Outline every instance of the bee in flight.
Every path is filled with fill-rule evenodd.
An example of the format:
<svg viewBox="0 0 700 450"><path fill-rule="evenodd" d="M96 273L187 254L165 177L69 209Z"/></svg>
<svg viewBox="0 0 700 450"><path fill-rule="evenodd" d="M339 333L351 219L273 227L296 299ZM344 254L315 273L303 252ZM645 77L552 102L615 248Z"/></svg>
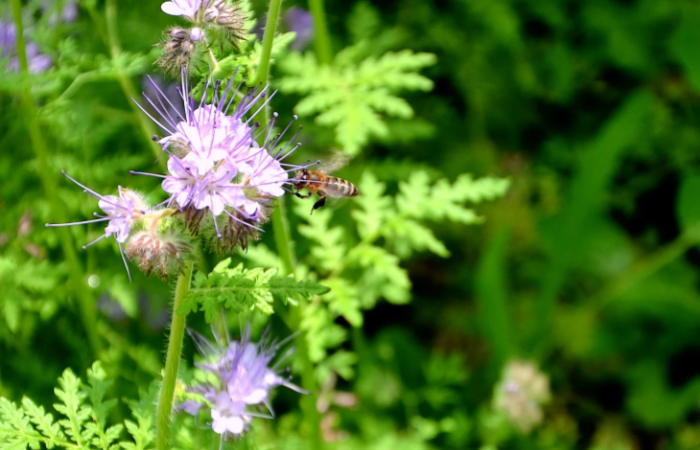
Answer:
<svg viewBox="0 0 700 450"><path fill-rule="evenodd" d="M326 202L327 197L353 197L359 194L357 187L349 181L338 177L327 175L326 173L343 164L337 161L317 170L304 169L297 171L294 184L295 195L300 198L310 198L315 192L319 198L313 205L311 212L324 206ZM307 189L307 194L300 194L302 189ZM332 164L334 168L329 168Z"/></svg>

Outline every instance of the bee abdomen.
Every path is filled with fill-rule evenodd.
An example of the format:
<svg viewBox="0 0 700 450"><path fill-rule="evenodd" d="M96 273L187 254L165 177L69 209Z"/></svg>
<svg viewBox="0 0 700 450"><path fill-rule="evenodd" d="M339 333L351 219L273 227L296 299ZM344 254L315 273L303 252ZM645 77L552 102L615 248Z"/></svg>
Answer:
<svg viewBox="0 0 700 450"><path fill-rule="evenodd" d="M356 196L358 193L356 186L352 183L346 180L336 177L328 177L327 187L326 190L329 195L339 197L345 197Z"/></svg>

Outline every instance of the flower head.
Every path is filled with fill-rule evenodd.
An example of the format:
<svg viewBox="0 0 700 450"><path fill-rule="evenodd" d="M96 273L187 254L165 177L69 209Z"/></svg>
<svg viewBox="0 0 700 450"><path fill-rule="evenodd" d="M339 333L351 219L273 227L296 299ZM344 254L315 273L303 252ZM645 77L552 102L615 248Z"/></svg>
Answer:
<svg viewBox="0 0 700 450"><path fill-rule="evenodd" d="M70 223L56 224L46 224L47 227L67 226L103 222L107 222L105 233L93 241L83 246L84 249L108 237L113 236L118 244L121 252L121 245L128 240L133 228L134 222L143 218L148 208L141 196L135 192L118 186L118 196L112 195L104 196L87 187L68 175L65 171L61 172L73 182L83 189L85 193L99 200L98 205L106 215L94 214L99 218L90 220Z"/></svg>
<svg viewBox="0 0 700 450"><path fill-rule="evenodd" d="M251 122L268 102L267 88L249 89L234 84L233 77L223 88L219 82L206 81L201 99L197 101L192 97L187 85L187 77L184 72L180 94L184 109L177 109L154 81L155 98L144 96L146 102L157 114L151 115L144 107L140 108L166 133L156 139L169 156L168 172L161 185L170 196L166 203L183 211L188 226L196 235L203 229L212 228L216 239L223 241L213 245L217 250L230 251L237 245L244 246L247 238L257 238L260 225L268 220L270 207L274 198L284 195L286 186L292 183L288 173L307 166L297 166L282 162L300 145L293 145L296 133L285 146L278 145L291 124L280 135L272 136L277 116L263 129Z"/></svg>
<svg viewBox="0 0 700 450"><path fill-rule="evenodd" d="M494 407L506 413L515 426L523 433L528 433L543 420L542 405L550 400L549 380L546 375L542 374L533 363L515 360L508 363L504 369L500 383L497 385L494 396Z"/></svg>
<svg viewBox="0 0 700 450"><path fill-rule="evenodd" d="M170 0L161 4L162 11L169 15L182 17L195 26L187 31L193 42L207 42L209 46L221 36L227 42L237 48L240 40L245 40L245 27L247 18L243 11L234 3L226 0ZM206 31L214 29L214 34Z"/></svg>
<svg viewBox="0 0 700 450"><path fill-rule="evenodd" d="M189 331L199 351L205 357L205 362L196 365L208 375L205 382L190 387L188 399L176 407L196 416L204 408L210 409L211 423L212 429L217 433L227 437L241 434L254 417L272 418L274 414L270 405L270 393L273 388L282 385L301 393L305 393L269 366L280 346L264 338L258 344L250 342L250 327L247 327L240 341L231 341L227 334L225 344L217 340L215 344L208 341L196 332Z"/></svg>

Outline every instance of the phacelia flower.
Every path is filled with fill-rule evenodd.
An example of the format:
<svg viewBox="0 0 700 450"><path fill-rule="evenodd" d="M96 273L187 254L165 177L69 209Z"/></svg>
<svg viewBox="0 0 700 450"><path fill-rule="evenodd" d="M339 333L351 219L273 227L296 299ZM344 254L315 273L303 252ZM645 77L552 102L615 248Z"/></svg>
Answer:
<svg viewBox="0 0 700 450"><path fill-rule="evenodd" d="M108 237L113 236L117 242L125 264L126 262L121 244L125 243L129 239L134 222L143 218L148 208L141 196L135 192L121 187L118 188L118 196L112 195L104 196L87 187L68 175L63 171L64 175L77 185L83 189L85 193L99 200L98 205L106 215L102 215L95 213L96 219L71 223L55 224L46 223L46 227L70 226L84 224L103 222L107 222L105 233L93 241L83 246L84 249Z"/></svg>
<svg viewBox="0 0 700 450"><path fill-rule="evenodd" d="M506 414L514 425L524 434L528 433L543 420L542 406L550 400L549 380L546 375L542 374L533 363L522 361L511 361L505 366L500 383L496 386L494 397L494 407Z"/></svg>
<svg viewBox="0 0 700 450"><path fill-rule="evenodd" d="M274 414L270 404L270 394L272 389L281 385L300 393L306 393L281 375L270 365L280 345L265 338L257 344L250 341L250 326L244 332L240 341L232 341L227 334L225 344L217 339L215 343L211 343L198 333L189 331L199 351L204 356L204 362L195 365L207 374L202 383L194 385L187 389L186 400L175 407L197 417L203 409L209 409L212 430L226 438L242 434L254 417L273 418Z"/></svg>
<svg viewBox="0 0 700 450"><path fill-rule="evenodd" d="M236 86L232 77L223 88L220 83L207 80L200 101L193 99L187 85L187 77L184 72L180 92L184 110L181 114L154 81L154 98L144 95L145 101L157 114L151 115L144 107L140 108L165 132L165 136L155 138L168 155L168 174L163 177L162 187L171 197L164 203L183 212L187 227L196 235L211 227L215 249L228 252L238 245L244 247L248 238L257 238L260 225L267 221L274 199L283 195L286 187L294 181L288 174L310 165L298 166L282 162L300 145L293 143L296 133L285 146L278 145L291 124L277 136L271 136L277 114L263 130L252 121L269 100L266 88L244 90L242 83ZM262 137L260 146L257 139Z"/></svg>

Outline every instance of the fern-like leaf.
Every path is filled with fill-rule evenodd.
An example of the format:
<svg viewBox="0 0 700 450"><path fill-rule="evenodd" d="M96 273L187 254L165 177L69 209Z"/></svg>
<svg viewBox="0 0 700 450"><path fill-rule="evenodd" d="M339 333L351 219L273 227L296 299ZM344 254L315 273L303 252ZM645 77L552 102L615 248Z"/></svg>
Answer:
<svg viewBox="0 0 700 450"><path fill-rule="evenodd" d="M218 264L208 276L198 272L193 281L192 287L177 312L181 314L203 310L207 321L212 322L222 307L236 311L248 309L256 309L266 314L274 313L272 303L276 299L285 303L327 293L329 289L311 280L296 281L292 278L279 276L276 269L259 269L245 270L241 264L233 268L228 267L232 260L228 258Z"/></svg>
<svg viewBox="0 0 700 450"><path fill-rule="evenodd" d="M87 374L90 387L88 390L89 398L92 405L92 421L86 425L86 429L95 436L92 440L92 444L104 450L108 450L113 442L117 439L123 428L120 424L105 429L107 413L117 404L116 399L105 401L104 395L114 382L106 379L106 373L99 362L95 362Z"/></svg>
<svg viewBox="0 0 700 450"><path fill-rule="evenodd" d="M414 53L409 50L393 53L387 53L378 58L371 56L359 62L355 61L356 49L354 45L339 53L332 65L320 65L313 54L291 54L280 63L280 68L289 75L279 80L280 91L305 95L296 107L296 112L302 116L317 115L317 123L335 128L336 139L348 154L354 155L373 137L384 137L389 133L383 115L406 119L413 117L413 110L407 102L395 94L405 90L431 90L433 85L432 81L417 72L435 63L435 55L427 53ZM357 45L365 46L364 42Z"/></svg>
<svg viewBox="0 0 700 450"><path fill-rule="evenodd" d="M62 403L52 405L55 409L67 418L59 421L69 438L76 444L78 448L89 448L89 444L95 430L86 429L85 424L91 415L91 409L83 403L87 395L81 388L82 383L73 373L70 369L66 369L58 381L60 387L53 390Z"/></svg>

